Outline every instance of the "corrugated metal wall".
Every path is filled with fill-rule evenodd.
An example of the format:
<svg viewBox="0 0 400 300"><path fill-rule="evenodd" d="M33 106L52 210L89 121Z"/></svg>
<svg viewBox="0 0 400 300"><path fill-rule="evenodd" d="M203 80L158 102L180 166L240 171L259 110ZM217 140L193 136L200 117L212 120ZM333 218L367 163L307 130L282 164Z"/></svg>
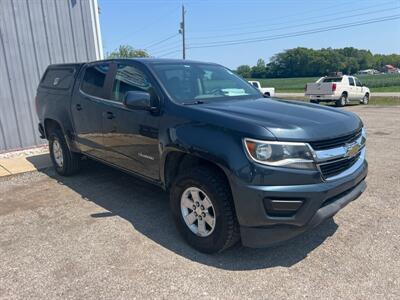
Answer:
<svg viewBox="0 0 400 300"><path fill-rule="evenodd" d="M37 129L37 120L34 99L39 80L48 65L56 63L90 61L102 58L102 47L98 16L97 0L0 0L0 152L8 150L24 148L44 143L38 136Z"/></svg>

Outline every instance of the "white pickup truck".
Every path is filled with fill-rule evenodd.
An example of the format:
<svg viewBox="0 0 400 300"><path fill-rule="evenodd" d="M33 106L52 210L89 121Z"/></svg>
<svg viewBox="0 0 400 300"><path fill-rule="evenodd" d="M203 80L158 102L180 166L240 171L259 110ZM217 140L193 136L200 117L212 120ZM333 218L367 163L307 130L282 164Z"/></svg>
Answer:
<svg viewBox="0 0 400 300"><path fill-rule="evenodd" d="M335 102L336 106L344 106L352 101L356 101L362 104L368 104L370 97L370 92L369 88L363 85L357 77L344 75L340 76L323 77L319 79L314 83L307 83L305 87L305 95L310 97L310 102L314 103L325 102Z"/></svg>
<svg viewBox="0 0 400 300"><path fill-rule="evenodd" d="M265 88L261 87L261 85L259 81L249 81L250 85L251 84L259 90L261 91L264 96L269 97L274 97L275 95L275 88L271 87L269 87Z"/></svg>

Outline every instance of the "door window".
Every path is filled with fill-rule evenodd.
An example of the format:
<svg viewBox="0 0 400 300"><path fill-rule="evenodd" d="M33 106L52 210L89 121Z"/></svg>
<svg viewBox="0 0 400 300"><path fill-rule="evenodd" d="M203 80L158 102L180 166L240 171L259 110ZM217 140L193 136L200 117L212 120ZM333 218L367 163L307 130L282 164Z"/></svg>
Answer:
<svg viewBox="0 0 400 300"><path fill-rule="evenodd" d="M353 86L355 85L353 77L349 77L348 80L349 78L349 83L352 87Z"/></svg>
<svg viewBox="0 0 400 300"><path fill-rule="evenodd" d="M151 94L153 93L153 89L151 84L146 74L136 67L132 65L118 64L112 90L111 99L120 102L122 102L125 96L128 91L140 91L147 92Z"/></svg>
<svg viewBox="0 0 400 300"><path fill-rule="evenodd" d="M81 90L87 94L92 96L104 98L103 89L106 77L109 67L109 63L100 64L88 67L85 71L84 77L82 81Z"/></svg>
<svg viewBox="0 0 400 300"><path fill-rule="evenodd" d="M361 87L362 87L362 83L356 78L355 77L356 86Z"/></svg>

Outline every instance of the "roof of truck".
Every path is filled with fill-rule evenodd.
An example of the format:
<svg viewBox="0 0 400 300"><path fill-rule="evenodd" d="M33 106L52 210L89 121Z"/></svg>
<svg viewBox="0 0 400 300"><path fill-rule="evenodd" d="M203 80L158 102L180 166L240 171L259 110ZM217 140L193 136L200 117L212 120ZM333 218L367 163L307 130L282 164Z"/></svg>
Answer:
<svg viewBox="0 0 400 300"><path fill-rule="evenodd" d="M162 58L116 58L114 59L109 59L94 61L92 62L100 62L105 61L103 62L112 61L135 61L140 62L146 64L168 63L200 63L213 64L215 63L206 62L191 60L176 59Z"/></svg>
<svg viewBox="0 0 400 300"><path fill-rule="evenodd" d="M180 64L186 63L186 64L190 63L211 64L215 64L215 63L190 60L177 59L159 58L116 58L114 59L108 59L92 61L88 62L70 63L55 64L49 65L50 68L67 67L80 67L85 64L88 64L101 62L120 61L134 61L139 62L145 64L163 64L167 63Z"/></svg>

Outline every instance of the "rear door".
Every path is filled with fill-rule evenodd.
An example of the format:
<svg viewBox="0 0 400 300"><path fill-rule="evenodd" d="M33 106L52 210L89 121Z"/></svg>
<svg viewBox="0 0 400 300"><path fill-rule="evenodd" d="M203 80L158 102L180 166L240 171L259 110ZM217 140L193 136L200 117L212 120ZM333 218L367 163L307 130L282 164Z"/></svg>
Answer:
<svg viewBox="0 0 400 300"><path fill-rule="evenodd" d="M152 179L159 180L159 168L160 154L159 150L158 139L160 116L145 110L133 110L126 107L122 102L127 91L142 91L149 92L152 96L155 106L159 105L159 100L154 84L150 78L150 74L145 70L143 66L133 62L121 62L112 65L113 72L111 88L107 96L107 100L102 101L101 110L102 121L103 143L106 154L105 160L124 169L143 175Z"/></svg>
<svg viewBox="0 0 400 300"><path fill-rule="evenodd" d="M102 146L103 142L102 127L102 119L100 103L104 97L109 75L110 64L107 62L100 62L87 65L81 73L79 79L75 88L71 103L71 112L73 120L75 135L75 139L81 151L86 154L100 158L103 158Z"/></svg>

